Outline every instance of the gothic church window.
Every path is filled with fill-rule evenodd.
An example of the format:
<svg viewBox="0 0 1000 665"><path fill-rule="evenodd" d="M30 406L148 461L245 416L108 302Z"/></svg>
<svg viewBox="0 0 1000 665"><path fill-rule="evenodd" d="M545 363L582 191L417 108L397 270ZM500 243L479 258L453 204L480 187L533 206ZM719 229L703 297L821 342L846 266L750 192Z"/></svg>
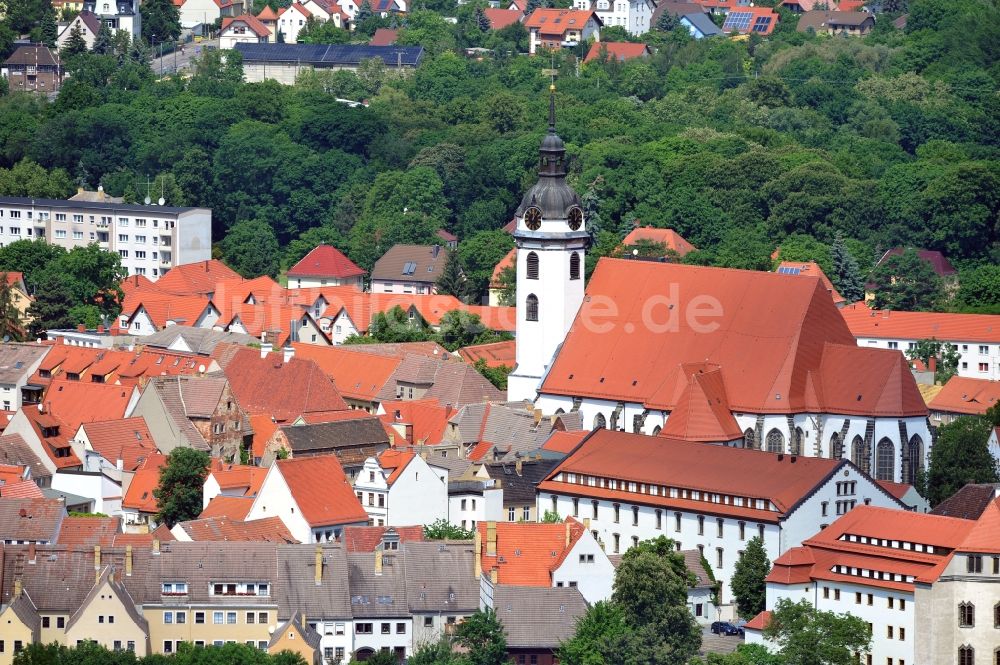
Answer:
<svg viewBox="0 0 1000 665"><path fill-rule="evenodd" d="M526 261L526 265L527 279L534 280L539 280L539 258L536 252L529 252Z"/></svg>
<svg viewBox="0 0 1000 665"><path fill-rule="evenodd" d="M782 433L778 429L773 429L768 432L766 439L767 452L778 453L782 453L784 450L784 438Z"/></svg>
<svg viewBox="0 0 1000 665"><path fill-rule="evenodd" d="M526 299L526 320L531 321L538 321L539 311L539 302L537 296L533 294L529 294Z"/></svg>
<svg viewBox="0 0 1000 665"><path fill-rule="evenodd" d="M579 253L573 252L570 257L570 280L579 280L581 271L581 262Z"/></svg>

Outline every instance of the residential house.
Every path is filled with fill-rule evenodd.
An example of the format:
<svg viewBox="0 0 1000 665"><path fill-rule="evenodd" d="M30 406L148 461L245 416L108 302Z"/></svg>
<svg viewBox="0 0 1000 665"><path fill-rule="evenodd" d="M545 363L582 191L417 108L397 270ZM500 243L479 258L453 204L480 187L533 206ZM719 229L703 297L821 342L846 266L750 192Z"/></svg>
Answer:
<svg viewBox="0 0 1000 665"><path fill-rule="evenodd" d="M573 8L579 10L590 10L594 11L604 26L620 26L626 29L631 35L642 35L649 31L652 26L651 20L657 5L651 0L574 0Z"/></svg>
<svg viewBox="0 0 1000 665"><path fill-rule="evenodd" d="M267 4L262 11L257 15L257 19L267 27L270 33L271 38L275 43L277 40L277 13Z"/></svg>
<svg viewBox="0 0 1000 665"><path fill-rule="evenodd" d="M535 663L539 665L551 665L558 663L557 652L561 645L574 636L576 623L587 611L588 605L579 589L567 588L553 590L534 587L499 585L494 591L493 606L497 616L504 628L508 655L511 661L520 665L524 663Z"/></svg>
<svg viewBox="0 0 1000 665"><path fill-rule="evenodd" d="M0 641L0 665L11 665L18 653L29 645L38 641L40 621L36 607L28 595L20 585L15 585L9 602L5 605L0 605L0 621L4 627L4 631Z"/></svg>
<svg viewBox="0 0 1000 665"><path fill-rule="evenodd" d="M69 515L63 519L60 526L58 537L55 544L67 547L80 547L92 550L94 546L109 548L113 546L115 537L121 533L121 518L113 516Z"/></svg>
<svg viewBox="0 0 1000 665"><path fill-rule="evenodd" d="M219 331L212 329L201 328L185 325L173 324L143 337L142 342L143 346L148 349L158 349L209 357L219 343L237 344L245 346L256 345L260 343L259 338L240 333ZM207 362L201 361L208 372L217 371L218 367L213 367L210 360Z"/></svg>
<svg viewBox="0 0 1000 665"><path fill-rule="evenodd" d="M695 581L693 585L689 587L687 603L689 610L699 625L707 626L716 621L724 619L719 609L715 603L716 582L712 578L713 572L707 564L701 552L695 549L681 551L688 572L694 576Z"/></svg>
<svg viewBox="0 0 1000 665"><path fill-rule="evenodd" d="M875 24L875 15L867 12L857 11L840 11L814 10L803 13L798 22L796 29L801 32L813 31L818 34L858 36L863 36L871 32Z"/></svg>
<svg viewBox="0 0 1000 665"><path fill-rule="evenodd" d="M899 483L883 480L877 482L885 491L893 496L903 504L907 510L926 513L930 511L930 504L928 500L922 496L914 486L906 483Z"/></svg>
<svg viewBox="0 0 1000 665"><path fill-rule="evenodd" d="M470 530L476 529L478 524L490 521L495 522L506 519L503 503L504 492L501 482L491 479L470 479L462 474L457 474L463 477L448 480L448 519L450 523L463 529ZM467 470L470 465L465 464Z"/></svg>
<svg viewBox="0 0 1000 665"><path fill-rule="evenodd" d="M610 599L614 577L614 566L596 539L584 524L571 517L564 522L548 523L526 522L521 523L481 522L477 525L477 567L497 585L562 588L577 588L589 604Z"/></svg>
<svg viewBox="0 0 1000 665"><path fill-rule="evenodd" d="M62 521L67 517L67 511L64 502L57 499L43 498L10 498L2 497L0 501L0 543L9 544L43 544L56 542Z"/></svg>
<svg viewBox="0 0 1000 665"><path fill-rule="evenodd" d="M158 525L159 508L154 492L159 485L160 469L166 462L166 457L162 455L151 455L144 460L140 466L132 474L131 480L127 484L121 503L121 510L124 523L123 528L128 533L148 533L156 529Z"/></svg>
<svg viewBox="0 0 1000 665"><path fill-rule="evenodd" d="M17 312L21 325L22 332L27 333L27 325L32 320L28 310L35 300L29 293L21 272L11 271L3 272L6 276L7 283L10 288L10 298L12 306Z"/></svg>
<svg viewBox="0 0 1000 665"><path fill-rule="evenodd" d="M345 527L342 533L341 541L347 552L352 553L360 552L373 553L379 549L386 551L399 549L401 545L425 541L423 525L397 527L385 526L353 526Z"/></svg>
<svg viewBox="0 0 1000 665"><path fill-rule="evenodd" d="M713 22L708 14L699 12L684 15L679 18L679 23L688 29L692 37L696 39L701 39L724 35L723 31Z"/></svg>
<svg viewBox="0 0 1000 665"><path fill-rule="evenodd" d="M943 253L939 251L916 248L917 256L930 265L932 269L945 283L947 287L954 288L957 284L958 272ZM891 256L901 256L907 248L901 247L896 247L886 251L876 264L876 269L885 263ZM838 9L845 10L850 9L843 6L842 2Z"/></svg>
<svg viewBox="0 0 1000 665"><path fill-rule="evenodd" d="M650 25L655 28L659 24L664 11L675 17L680 24L687 28L695 40L724 34L711 19L709 9L699 3L682 1L676 2L668 1L658 3L652 14ZM661 232L664 230L650 227L642 227L652 232ZM669 249L680 252L678 249L665 242ZM626 238L625 245L634 244ZM660 240L656 242L664 242Z"/></svg>
<svg viewBox="0 0 1000 665"><path fill-rule="evenodd" d="M189 376L154 378L148 383L131 412L131 416L144 418L152 437L162 452L168 453L177 447L188 447L209 452L213 456L231 460L238 459L241 451L249 448L252 434L245 410L232 385L225 377L216 375L200 377ZM251 354L256 356L257 352L251 349Z"/></svg>
<svg viewBox="0 0 1000 665"><path fill-rule="evenodd" d="M436 294L436 283L443 271L448 259L449 251L440 245L426 246L397 244L388 250L374 265L371 275L371 293Z"/></svg>
<svg viewBox="0 0 1000 665"><path fill-rule="evenodd" d="M298 34L305 26L307 20L312 17L312 13L299 2L293 2L290 6L281 8L278 12L278 18L277 22L278 30L278 42L282 43L295 44L298 40Z"/></svg>
<svg viewBox="0 0 1000 665"><path fill-rule="evenodd" d="M280 518L274 517L246 521L234 520L225 515L177 522L171 530L172 535L180 542L203 541L219 541L230 542L241 541L252 542L297 543Z"/></svg>
<svg viewBox="0 0 1000 665"><path fill-rule="evenodd" d="M865 303L857 303L840 309L841 314L859 346L897 350L905 352L914 348L920 340L931 339L950 343L959 356L958 376L979 379L1000 380L1000 316L990 315L898 311L870 309Z"/></svg>
<svg viewBox="0 0 1000 665"><path fill-rule="evenodd" d="M663 258L678 259L698 249L672 229L658 228L647 226L637 226L626 235L621 244L624 252L628 253L637 248L641 250L643 246L662 246L664 251ZM707 14L696 5L700 9L691 13L695 15L707 16ZM667 7L678 5L683 3L667 3Z"/></svg>
<svg viewBox="0 0 1000 665"><path fill-rule="evenodd" d="M529 53L533 55L540 49L557 50L563 47L575 46L582 42L589 40L600 41L600 29L604 24L596 12L590 9L556 9L538 8L528 17L524 23L529 32Z"/></svg>
<svg viewBox="0 0 1000 665"><path fill-rule="evenodd" d="M504 277L505 271L510 271L514 270L516 263L517 247L510 250L496 265L492 273L489 285L488 302L488 306L500 306L506 286L504 282Z"/></svg>
<svg viewBox="0 0 1000 665"><path fill-rule="evenodd" d="M523 19L524 13L518 10L499 8L485 8L484 12L490 24L490 29L495 30L500 30L519 22Z"/></svg>
<svg viewBox="0 0 1000 665"><path fill-rule="evenodd" d="M221 31L219 32L220 48L227 49L233 49L236 43L268 43L272 38L271 32L267 25L251 14L223 18Z"/></svg>
<svg viewBox="0 0 1000 665"><path fill-rule="evenodd" d="M338 28L348 28L350 18L340 6L339 2L335 0L307 0L301 3L313 16L316 21L326 21L331 23Z"/></svg>
<svg viewBox="0 0 1000 665"><path fill-rule="evenodd" d="M0 66L0 75L7 79L9 90L13 92L36 92L47 94L57 93L61 86L64 73L62 64L55 53L44 44L18 44L11 55Z"/></svg>
<svg viewBox="0 0 1000 665"><path fill-rule="evenodd" d="M651 52L648 46L640 43L620 42L594 42L584 60L586 62L600 61L606 58L608 60L623 61L638 58L645 58L650 56Z"/></svg>
<svg viewBox="0 0 1000 665"><path fill-rule="evenodd" d="M398 37L399 30L394 28L377 28L368 43L373 46L387 46L394 45Z"/></svg>
<svg viewBox="0 0 1000 665"><path fill-rule="evenodd" d="M967 415L982 415L1000 401L1000 381L972 378L955 375L949 379L929 402L931 424L937 426L950 423L959 417Z"/></svg>
<svg viewBox="0 0 1000 665"><path fill-rule="evenodd" d="M435 449L443 441L448 421L456 411L450 405L442 404L436 399L388 401L382 403L379 408L381 421L395 432L394 445L404 445L418 448L429 446Z"/></svg>
<svg viewBox="0 0 1000 665"><path fill-rule="evenodd" d="M893 659L893 663L973 662L975 652L990 654L996 646L991 619L997 601L992 582L1000 572L1000 530L1000 502L992 501L977 520L970 520L860 506L801 544L778 557L767 579L767 608L773 609L779 599L806 600L821 610L851 614L870 624L873 643L866 659L879 663ZM766 627L767 617L760 617L759 626L747 631L747 642L764 642L759 628ZM987 613L987 618L976 621L976 610Z"/></svg>
<svg viewBox="0 0 1000 665"><path fill-rule="evenodd" d="M345 402L353 409L360 409L374 414L380 406L380 398L402 361L401 357L380 355L357 351L353 346L339 346L325 347L297 343L293 345L298 358L311 360L316 363L327 377L331 380Z"/></svg>
<svg viewBox="0 0 1000 665"><path fill-rule="evenodd" d="M458 349L459 356L473 367L481 359L488 368L505 367L513 369L516 361L516 342L512 340L468 346Z"/></svg>
<svg viewBox="0 0 1000 665"><path fill-rule="evenodd" d="M271 653L278 653L286 651L296 654L306 663L310 665L320 665L324 662L321 649L322 638L316 630L305 623L305 617L300 613L294 613L292 617L276 628L272 637L267 646L267 650Z"/></svg>
<svg viewBox="0 0 1000 665"><path fill-rule="evenodd" d="M379 651L390 651L399 662L405 662L414 647L413 641L413 620L406 591L409 576L405 564L407 556L400 552L378 550L373 554L348 554L349 580L355 640L355 657L362 661Z"/></svg>
<svg viewBox="0 0 1000 665"><path fill-rule="evenodd" d="M592 433L538 485L537 509L579 519L590 518L590 527L609 553L618 554L641 541L664 535L673 539L679 549L699 549L712 566L716 579L722 582L722 605L732 601L725 596L739 553L750 538L760 536L771 560L800 543L859 504L902 510L903 504L849 461L803 457L602 430Z"/></svg>
<svg viewBox="0 0 1000 665"><path fill-rule="evenodd" d="M278 456L278 451L284 449L291 458L306 458L332 456L336 458L349 478L355 478L369 457L376 456L389 448L392 442L386 429L378 418L357 411L344 413L348 418L331 420L326 422L295 424L278 427L265 446L261 464L268 465Z"/></svg>
<svg viewBox="0 0 1000 665"><path fill-rule="evenodd" d="M83 0L83 10L95 14L102 24L107 25L113 33L120 31L126 32L132 40L137 39L142 35L141 24L141 16L139 10L139 0Z"/></svg>
<svg viewBox="0 0 1000 665"><path fill-rule="evenodd" d="M930 512L935 515L958 518L968 520L978 520L986 509L995 499L1000 498L1000 483L984 483L974 484L970 483L965 485L957 492L935 506Z"/></svg>
<svg viewBox="0 0 1000 665"><path fill-rule="evenodd" d="M136 608L135 602L122 582L114 576L114 571L110 566L104 568L93 587L81 602L78 610L72 614L66 624L64 640L68 645L78 645L86 641L94 642L110 650L120 651L126 648L141 657L149 653L148 640L149 627L146 620ZM95 560L100 561L100 547L95 547ZM101 626L115 624L113 631L107 631Z"/></svg>
<svg viewBox="0 0 1000 665"><path fill-rule="evenodd" d="M468 542L406 542L405 536L398 548L404 557L406 574L405 583L406 596L412 621L412 642L415 648L438 640L444 635L453 635L460 622L481 608L481 581L476 575L474 569L475 554L473 544ZM382 551L394 552L393 546L390 541L382 543Z"/></svg>
<svg viewBox="0 0 1000 665"><path fill-rule="evenodd" d="M0 403L3 411L11 412L16 411L26 404L37 404L41 398L43 386L30 383L30 379L38 369L46 355L53 348L49 345L6 343L0 346Z"/></svg>
<svg viewBox="0 0 1000 665"><path fill-rule="evenodd" d="M751 2L749 6L734 7L727 13L722 28L723 33L728 34L736 33L740 35L748 35L752 33L762 36L767 36L771 34L778 23L779 16L772 8L755 6Z"/></svg>
<svg viewBox="0 0 1000 665"><path fill-rule="evenodd" d="M560 459L543 459L539 458L525 459L517 457L511 462L484 462L475 474L476 478L491 479L503 490L502 501L503 519L509 522L532 522L541 521L544 516L544 510L536 513L536 503L537 487L559 463Z"/></svg>
<svg viewBox="0 0 1000 665"><path fill-rule="evenodd" d="M280 517L294 538L303 543L329 542L339 538L344 526L368 524L368 516L358 500L335 455L322 455L314 457L278 460L270 467L260 491L247 514L247 521L275 516Z"/></svg>
<svg viewBox="0 0 1000 665"><path fill-rule="evenodd" d="M408 10L408 3L404 0L371 0L370 4L373 12L384 18L394 14L405 14ZM347 15L352 24L355 17L364 1L352 0L339 0L339 4Z"/></svg>
<svg viewBox="0 0 1000 665"><path fill-rule="evenodd" d="M178 8L181 27L187 29L192 29L198 26L210 26L222 18L223 1L215 0L172 0Z"/></svg>
<svg viewBox="0 0 1000 665"><path fill-rule="evenodd" d="M362 62L374 58L381 59L389 70L405 75L415 69L423 59L424 51L421 46L395 46L375 47L366 45L341 44L337 45L290 43L286 37L286 43L264 44L237 44L234 49L242 53L246 82L260 82L264 80L273 80L286 85L294 85L299 74L304 71L335 71L340 70L357 71ZM300 26L281 25L279 17L278 31ZM282 15L286 21L296 21L300 19Z"/></svg>
<svg viewBox="0 0 1000 665"><path fill-rule="evenodd" d="M363 289L363 280L366 272L355 264L339 250L333 246L322 244L316 247L287 271L288 284L297 287L348 286L355 286L359 291Z"/></svg>
<svg viewBox="0 0 1000 665"><path fill-rule="evenodd" d="M19 434L6 434L0 437L0 464L26 469L21 475L42 487L50 486L55 467L47 455L40 451L36 453L32 448Z"/></svg>
<svg viewBox="0 0 1000 665"><path fill-rule="evenodd" d="M267 469L256 466L225 463L218 459L214 459L211 463L203 485L203 508L208 506L212 499L218 496L255 498L259 493L267 473Z"/></svg>
<svg viewBox="0 0 1000 665"><path fill-rule="evenodd" d="M779 274L795 276L810 276L819 278L825 288L830 295L835 305L839 308L847 304L846 300L836 289L830 280L815 261L796 262L792 261L782 261L776 269L775 272Z"/></svg>
<svg viewBox="0 0 1000 665"><path fill-rule="evenodd" d="M4 226L0 239L5 244L22 239L38 238L67 249L96 242L102 249L118 253L123 267L132 275L143 275L155 280L177 266L209 259L211 247L211 210L204 208L188 208L167 206L34 198L0 197L0 205L8 218L21 221L18 226ZM118 0L118 6L138 4L138 0Z"/></svg>
<svg viewBox="0 0 1000 665"><path fill-rule="evenodd" d="M216 284L223 281L242 279L240 275L217 259L206 259L189 264L179 265L162 275L162 279L155 280L156 288L161 291L175 295L201 295L210 298L214 293Z"/></svg>
<svg viewBox="0 0 1000 665"><path fill-rule="evenodd" d="M377 457L369 457L360 471L354 478L355 493L367 512L371 524L379 526L399 526L415 524L429 524L448 517L448 470L431 466L424 458L412 452L394 449L382 451Z"/></svg>

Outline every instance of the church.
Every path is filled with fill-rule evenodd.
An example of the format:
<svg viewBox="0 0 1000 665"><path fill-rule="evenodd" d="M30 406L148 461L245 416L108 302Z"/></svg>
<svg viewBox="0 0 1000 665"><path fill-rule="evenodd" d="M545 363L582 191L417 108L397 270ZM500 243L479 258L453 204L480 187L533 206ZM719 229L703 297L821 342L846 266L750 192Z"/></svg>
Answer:
<svg viewBox="0 0 1000 665"><path fill-rule="evenodd" d="M633 432L810 457L846 458L878 480L913 483L926 464L931 438L926 407L903 355L896 350L860 348L818 278L790 279L780 274L626 259L601 259L585 290L583 268L590 237L579 198L566 181L566 148L556 132L554 86L550 92L549 129L541 144L538 182L526 193L516 213L517 287L516 365L508 380L508 399L532 401L545 414L580 411L586 428Z"/></svg>

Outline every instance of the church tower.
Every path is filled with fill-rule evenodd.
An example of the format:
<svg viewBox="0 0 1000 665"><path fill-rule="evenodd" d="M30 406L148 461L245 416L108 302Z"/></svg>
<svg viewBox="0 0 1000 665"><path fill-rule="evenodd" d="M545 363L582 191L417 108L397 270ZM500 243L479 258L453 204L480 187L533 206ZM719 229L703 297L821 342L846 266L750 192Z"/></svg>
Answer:
<svg viewBox="0 0 1000 665"><path fill-rule="evenodd" d="M565 337L583 301L584 295L584 260L590 237L585 225L579 197L566 182L565 146L555 130L555 85L550 87L548 132L540 146L539 180L525 195L515 214L516 228L513 235L517 246L516 283L516 367L508 378L508 400L534 400L543 377Z"/></svg>

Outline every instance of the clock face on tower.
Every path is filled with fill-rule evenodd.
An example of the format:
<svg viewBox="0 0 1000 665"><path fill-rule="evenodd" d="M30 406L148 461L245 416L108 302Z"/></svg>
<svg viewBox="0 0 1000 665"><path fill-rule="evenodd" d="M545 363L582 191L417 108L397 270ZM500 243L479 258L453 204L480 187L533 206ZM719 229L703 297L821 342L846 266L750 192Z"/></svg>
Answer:
<svg viewBox="0 0 1000 665"><path fill-rule="evenodd" d="M575 231L580 229L583 223L583 215L582 211L579 207L575 206L570 209L568 216L568 223L570 228Z"/></svg>
<svg viewBox="0 0 1000 665"><path fill-rule="evenodd" d="M534 206L529 208L525 211L524 220L528 229L534 231L540 229L542 218L542 214L540 209Z"/></svg>

